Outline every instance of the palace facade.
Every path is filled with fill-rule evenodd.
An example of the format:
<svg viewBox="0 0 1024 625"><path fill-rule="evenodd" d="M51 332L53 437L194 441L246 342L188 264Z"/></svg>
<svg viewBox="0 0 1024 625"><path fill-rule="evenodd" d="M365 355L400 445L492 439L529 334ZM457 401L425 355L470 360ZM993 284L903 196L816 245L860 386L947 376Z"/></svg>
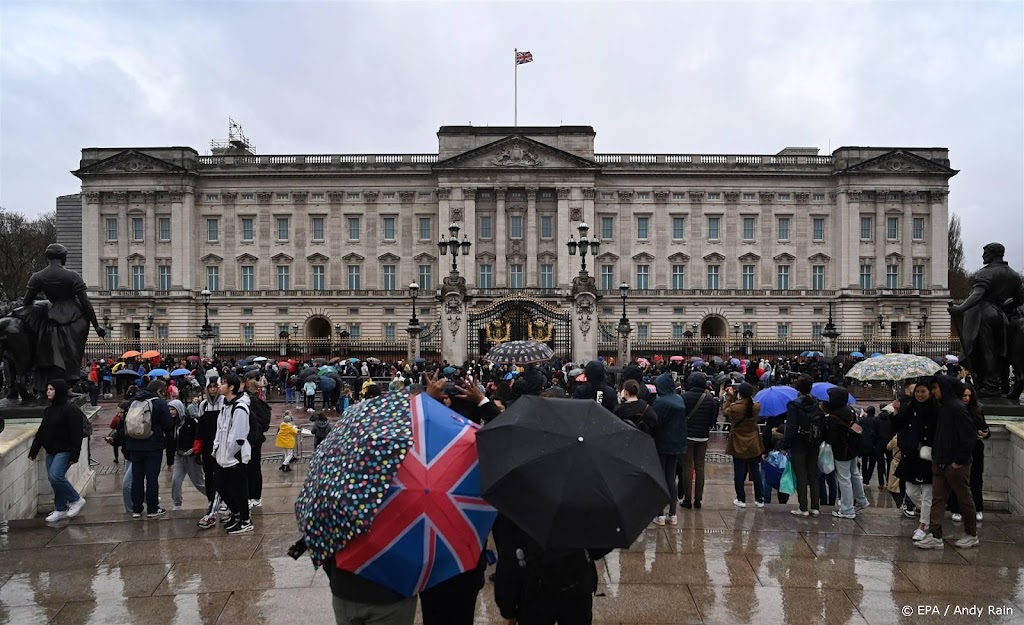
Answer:
<svg viewBox="0 0 1024 625"><path fill-rule="evenodd" d="M441 326L440 286L451 270L452 255L440 255L438 243L454 223L471 248L457 258L459 274L466 278L468 310L481 310L505 298L527 298L554 311L569 310L573 279L580 272L581 255L569 255L569 238L580 239L579 223L589 224L589 239L601 242L597 254L583 257L602 299L595 306L602 342L611 340L622 311L618 285L628 283L627 311L635 342L703 337L817 338L826 323L830 304L835 325L845 338L948 336L947 239L949 180L954 174L945 148L842 147L825 156L815 148L787 148L773 155L626 154L594 153L595 130L588 126L522 127L445 126L439 129L437 154L260 155L239 140L217 148L207 157L188 147L83 148L80 167L82 272L98 312L118 338L158 340L194 337L205 316L200 291L210 289L209 319L221 341L251 341L283 335L330 339L343 330L353 339L403 340L412 305L408 284L419 283L418 318L429 327ZM470 359L485 346L470 327Z"/></svg>

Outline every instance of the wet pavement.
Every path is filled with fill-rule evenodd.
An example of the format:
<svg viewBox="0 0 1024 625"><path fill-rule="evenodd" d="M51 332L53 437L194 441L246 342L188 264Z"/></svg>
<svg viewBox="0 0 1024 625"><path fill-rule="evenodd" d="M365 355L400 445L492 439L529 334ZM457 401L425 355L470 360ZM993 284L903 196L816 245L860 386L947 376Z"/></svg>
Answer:
<svg viewBox="0 0 1024 625"><path fill-rule="evenodd" d="M921 551L909 540L917 521L900 516L887 492L869 486L870 507L853 520L835 519L824 506L823 517L803 519L789 515L792 505L769 504L766 508L734 508L730 464L710 463L702 510L680 510L679 526L649 527L630 549L613 552L599 563L600 586L594 602L594 623L614 623L872 623L1024 623L1024 518L988 512L980 528L981 548L958 550L952 544L963 528L947 520L945 551ZM99 440L92 453L102 468L80 516L51 528L40 519L12 522L0 532L0 623L149 624L334 623L326 577L303 558L294 562L285 551L298 537L292 509L307 467L303 461L287 474L265 463L263 507L254 510L255 533L227 537L220 529L200 530L196 524L205 500L186 480L184 509L159 520L132 521L122 508L120 467L112 466L110 449ZM489 581L478 599L476 623L501 623ZM170 510L170 471L162 472L162 504ZM107 408L96 423L110 421ZM275 403L275 423L283 408Z"/></svg>

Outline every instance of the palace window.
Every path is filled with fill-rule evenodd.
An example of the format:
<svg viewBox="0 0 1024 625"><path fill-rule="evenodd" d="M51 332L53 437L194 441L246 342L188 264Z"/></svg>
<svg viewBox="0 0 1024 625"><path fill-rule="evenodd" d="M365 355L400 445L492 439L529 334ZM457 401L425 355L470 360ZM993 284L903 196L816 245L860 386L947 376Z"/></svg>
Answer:
<svg viewBox="0 0 1024 625"><path fill-rule="evenodd" d="M672 322L671 329L672 327L672 340L683 340L685 337L686 328L686 324L682 322Z"/></svg>
<svg viewBox="0 0 1024 625"><path fill-rule="evenodd" d="M277 266L276 270L277 274L277 289L280 291L286 291L290 290L290 267L286 266Z"/></svg>
<svg viewBox="0 0 1024 625"><path fill-rule="evenodd" d="M744 290L755 290L755 265L748 265L742 265L741 284L741 288Z"/></svg>
<svg viewBox="0 0 1024 625"><path fill-rule="evenodd" d="M886 289L895 289L899 287L899 265L888 265L886 268Z"/></svg>
<svg viewBox="0 0 1024 625"><path fill-rule="evenodd" d="M323 291L325 288L325 265L312 265L311 269L312 273L311 288L315 291Z"/></svg>
<svg viewBox="0 0 1024 625"><path fill-rule="evenodd" d="M873 338L876 324L873 322L862 322L862 334L863 338L868 339Z"/></svg>
<svg viewBox="0 0 1024 625"><path fill-rule="evenodd" d="M601 239L604 241L608 241L613 238L614 226L614 217L601 217Z"/></svg>
<svg viewBox="0 0 1024 625"><path fill-rule="evenodd" d="M788 290L790 287L790 265L779 265L777 268L777 290Z"/></svg>
<svg viewBox="0 0 1024 625"><path fill-rule="evenodd" d="M650 196L649 192L637 192L636 197L639 200L649 200Z"/></svg>
<svg viewBox="0 0 1024 625"><path fill-rule="evenodd" d="M356 340L361 339L361 328L360 324L356 322L351 322L353 323L349 323L348 331L351 339Z"/></svg>
<svg viewBox="0 0 1024 625"><path fill-rule="evenodd" d="M509 218L509 239L523 239L523 219L522 215L511 215Z"/></svg>
<svg viewBox="0 0 1024 625"><path fill-rule="evenodd" d="M743 217L743 241L753 241L755 237L756 218L752 217Z"/></svg>
<svg viewBox="0 0 1024 625"><path fill-rule="evenodd" d="M171 287L171 267L168 265L162 265L158 267L159 290L165 291L169 291Z"/></svg>
<svg viewBox="0 0 1024 625"><path fill-rule="evenodd" d="M899 239L899 218L895 217L887 218L887 240L894 241Z"/></svg>
<svg viewBox="0 0 1024 625"><path fill-rule="evenodd" d="M789 335L790 325L788 322L778 322L777 325L777 338L781 341L785 341L789 339Z"/></svg>
<svg viewBox="0 0 1024 625"><path fill-rule="evenodd" d="M289 217L276 217L277 235L277 241L287 241L289 238Z"/></svg>
<svg viewBox="0 0 1024 625"><path fill-rule="evenodd" d="M681 240L685 238L685 217L672 217L672 238L675 240Z"/></svg>
<svg viewBox="0 0 1024 625"><path fill-rule="evenodd" d="M780 200L789 200L791 196L790 197L790 193L778 193L776 197Z"/></svg>
<svg viewBox="0 0 1024 625"><path fill-rule="evenodd" d="M873 221L872 217L862 216L860 220L860 239L863 241L869 241L873 239L872 232L873 234Z"/></svg>
<svg viewBox="0 0 1024 625"><path fill-rule="evenodd" d="M360 241L360 217L347 217L348 237L348 241Z"/></svg>
<svg viewBox="0 0 1024 625"><path fill-rule="evenodd" d="M489 239L493 238L493 218L488 215L481 215L479 218L479 237L482 239Z"/></svg>
<svg viewBox="0 0 1024 625"><path fill-rule="evenodd" d="M645 322L641 322L637 324L637 340L650 340L650 325Z"/></svg>
<svg viewBox="0 0 1024 625"><path fill-rule="evenodd" d="M137 265L132 267L132 288L135 290L145 290L145 267L143 266Z"/></svg>
<svg viewBox="0 0 1024 625"><path fill-rule="evenodd" d="M685 192L673 192L672 195L672 199L678 201L685 200L686 196Z"/></svg>
<svg viewBox="0 0 1024 625"><path fill-rule="evenodd" d="M708 217L707 221L708 229L708 239L714 241L719 240L721 235L721 217Z"/></svg>
<svg viewBox="0 0 1024 625"><path fill-rule="evenodd" d="M712 290L718 290L720 287L720 265L707 265L707 289Z"/></svg>
<svg viewBox="0 0 1024 625"><path fill-rule="evenodd" d="M812 322L811 327L811 334L812 340L817 341L821 340L823 328L823 324L819 322Z"/></svg>
<svg viewBox="0 0 1024 625"><path fill-rule="evenodd" d="M825 237L825 218L814 218L812 222L813 226L813 241L823 241Z"/></svg>
<svg viewBox="0 0 1024 625"><path fill-rule="evenodd" d="M874 287L872 285L873 281L873 276L872 265L868 264L860 264L860 289L870 289Z"/></svg>
<svg viewBox="0 0 1024 625"><path fill-rule="evenodd" d="M290 198L290 193L286 192L280 192L275 195L277 200L289 200Z"/></svg>
<svg viewBox="0 0 1024 625"><path fill-rule="evenodd" d="M396 238L396 232L395 217L385 217L382 219L383 227L383 240L388 241L394 241Z"/></svg>
<svg viewBox="0 0 1024 625"><path fill-rule="evenodd" d="M825 269L824 265L812 265L811 286L812 290L820 291L825 289Z"/></svg>
<svg viewBox="0 0 1024 625"><path fill-rule="evenodd" d="M418 283L422 291L429 291L433 289L432 282L432 265L418 265Z"/></svg>
<svg viewBox="0 0 1024 625"><path fill-rule="evenodd" d="M160 241L171 241L171 219L167 217L160 217L158 220L158 237Z"/></svg>
<svg viewBox="0 0 1024 625"><path fill-rule="evenodd" d="M489 289L493 288L493 265L484 263L479 265L478 278L478 287L484 289Z"/></svg>
<svg viewBox="0 0 1024 625"><path fill-rule="evenodd" d="M553 269L553 264L540 264L540 288L546 289L550 289L554 288Z"/></svg>
<svg viewBox="0 0 1024 625"><path fill-rule="evenodd" d="M742 199L745 201L753 201L756 199L756 195L753 193L746 193L746 192L742 194Z"/></svg>
<svg viewBox="0 0 1024 625"><path fill-rule="evenodd" d="M318 200L324 200L325 198L325 194L321 192L313 192L315 193L311 193L310 198L315 201Z"/></svg>
<svg viewBox="0 0 1024 625"><path fill-rule="evenodd" d="M117 290L119 287L118 272L118 268L116 265L106 266L106 284L108 290Z"/></svg>
<svg viewBox="0 0 1024 625"><path fill-rule="evenodd" d="M825 197L826 196L822 193L816 193L812 194L812 200L815 201L824 201Z"/></svg>
<svg viewBox="0 0 1024 625"><path fill-rule="evenodd" d="M524 278L523 265L518 263L509 264L509 288L524 288Z"/></svg>
<svg viewBox="0 0 1024 625"><path fill-rule="evenodd" d="M680 264L672 265L671 284L671 288L675 290L682 290L686 288L685 283L685 265Z"/></svg>
<svg viewBox="0 0 1024 625"><path fill-rule="evenodd" d="M351 200L359 200L361 196L360 193L356 192L357 193L347 193L346 195L346 199ZM388 194L384 194L386 198ZM392 196L393 198L393 194L391 194Z"/></svg>
<svg viewBox="0 0 1024 625"><path fill-rule="evenodd" d="M553 239L553 217L550 215L542 215L540 218L540 235L542 239Z"/></svg>
<svg viewBox="0 0 1024 625"><path fill-rule="evenodd" d="M361 267L358 265L349 265L347 268L347 282L349 290L361 290Z"/></svg>
<svg viewBox="0 0 1024 625"><path fill-rule="evenodd" d="M158 340L167 340L169 337L169 328L168 324L159 324L156 326L157 330L157 336Z"/></svg>
<svg viewBox="0 0 1024 625"><path fill-rule="evenodd" d="M636 231L638 240L649 240L649 217L636 217Z"/></svg>
<svg viewBox="0 0 1024 625"><path fill-rule="evenodd" d="M429 217L421 217L418 219L419 229L419 240L428 240L432 239L432 219Z"/></svg>
<svg viewBox="0 0 1024 625"><path fill-rule="evenodd" d="M924 289L924 265L913 265L912 270L912 287L916 289Z"/></svg>
<svg viewBox="0 0 1024 625"><path fill-rule="evenodd" d="M219 241L219 219L215 218L209 218L206 220L207 230L207 242L215 242Z"/></svg>
<svg viewBox="0 0 1024 625"><path fill-rule="evenodd" d="M650 267L649 265L637 265L636 270L636 290L645 290L649 289Z"/></svg>
<svg viewBox="0 0 1024 625"><path fill-rule="evenodd" d="M777 221L778 229L778 240L783 241L788 241L790 238L790 217L779 217Z"/></svg>
<svg viewBox="0 0 1024 625"><path fill-rule="evenodd" d="M717 192L711 192L707 194L707 199L710 201L716 201L721 199L721 193Z"/></svg>
<svg viewBox="0 0 1024 625"><path fill-rule="evenodd" d="M255 290L255 267L251 265L243 265L241 268L241 289L244 291L251 291Z"/></svg>
<svg viewBox="0 0 1024 625"><path fill-rule="evenodd" d="M396 340L396 325L393 323L385 323L383 329L384 338L387 343L394 343Z"/></svg>
<svg viewBox="0 0 1024 625"><path fill-rule="evenodd" d="M254 342L255 336L255 327L253 323L242 324L242 329L243 341L249 343Z"/></svg>
<svg viewBox="0 0 1024 625"><path fill-rule="evenodd" d="M132 234L132 241L142 241L144 238L144 218L131 218Z"/></svg>
<svg viewBox="0 0 1024 625"><path fill-rule="evenodd" d="M312 217L311 221L312 241L323 241L325 238L325 221L323 217Z"/></svg>
<svg viewBox="0 0 1024 625"><path fill-rule="evenodd" d="M254 222L253 218L241 218L241 229L242 241L250 242L254 240Z"/></svg>
<svg viewBox="0 0 1024 625"><path fill-rule="evenodd" d="M614 271L614 266L606 264L601 266L600 270L601 280L601 290L611 290L615 288Z"/></svg>
<svg viewBox="0 0 1024 625"><path fill-rule="evenodd" d="M392 264L387 264L382 266L382 288L385 290L396 290L396 266Z"/></svg>
<svg viewBox="0 0 1024 625"><path fill-rule="evenodd" d="M913 220L913 240L920 241L924 239L924 218L916 217Z"/></svg>
<svg viewBox="0 0 1024 625"><path fill-rule="evenodd" d="M109 242L116 242L118 239L118 222L117 218L106 218L106 240Z"/></svg>
<svg viewBox="0 0 1024 625"><path fill-rule="evenodd" d="M240 199L244 201L250 201L254 200L254 196L255 197L253 193L243 193L241 194L240 195Z"/></svg>

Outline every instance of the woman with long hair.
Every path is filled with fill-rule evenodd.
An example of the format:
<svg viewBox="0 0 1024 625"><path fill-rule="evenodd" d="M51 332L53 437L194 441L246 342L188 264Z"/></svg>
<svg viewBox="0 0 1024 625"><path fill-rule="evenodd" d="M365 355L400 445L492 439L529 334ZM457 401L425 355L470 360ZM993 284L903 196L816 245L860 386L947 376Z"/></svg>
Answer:
<svg viewBox="0 0 1024 625"><path fill-rule="evenodd" d="M46 518L46 522L51 523L76 516L86 503L65 475L71 466L79 461L84 435L85 416L76 404L68 402L68 384L62 379L53 379L46 385L46 395L51 404L46 409L28 454L29 460L34 461L41 448L46 451L46 462L47 476L54 493L54 510Z"/></svg>
<svg viewBox="0 0 1024 625"><path fill-rule="evenodd" d="M972 385L966 385L961 398L972 418L978 435L978 440L972 455L970 482L972 497L975 505L977 522L983 520L983 498L982 493L984 465L984 440L990 437L989 428L974 389ZM957 522L962 520L961 509L955 494L951 492L947 508L952 514L952 521Z"/></svg>
<svg viewBox="0 0 1024 625"><path fill-rule="evenodd" d="M928 378L919 381L913 388L911 401L901 405L898 413L892 417L893 430L897 433L901 460L895 474L906 483L906 494L920 511L920 523L913 535L913 541L920 541L928 535L930 514L933 499L931 449L934 439L937 414L937 403L932 397L930 385L932 380Z"/></svg>
<svg viewBox="0 0 1024 625"><path fill-rule="evenodd" d="M726 388L726 398L723 413L732 425L726 447L726 453L733 457L734 479L736 498L733 503L740 508L746 508L745 484L748 473L753 483L755 503L760 508L764 506L760 463L764 450L758 426L760 404L753 401L754 387L748 383L742 383L738 387L730 386Z"/></svg>

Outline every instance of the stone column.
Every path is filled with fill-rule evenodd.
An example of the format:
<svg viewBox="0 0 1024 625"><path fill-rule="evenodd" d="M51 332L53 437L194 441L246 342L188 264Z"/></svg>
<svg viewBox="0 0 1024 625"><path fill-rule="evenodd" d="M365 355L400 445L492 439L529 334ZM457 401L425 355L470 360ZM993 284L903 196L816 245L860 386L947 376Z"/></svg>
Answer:
<svg viewBox="0 0 1024 625"><path fill-rule="evenodd" d="M126 194L114 192L106 197L116 206L119 232L117 245L118 251L118 277L120 289L131 289L131 271L127 260L130 250L132 236L131 217L127 211Z"/></svg>
<svg viewBox="0 0 1024 625"><path fill-rule="evenodd" d="M875 190L876 218L875 262L873 288L884 288L886 285L886 266L887 230L887 220L885 212L885 200L886 192L882 190Z"/></svg>
<svg viewBox="0 0 1024 625"><path fill-rule="evenodd" d="M558 253L556 284L559 288L566 288L571 285L570 270L570 258L566 244L573 233L575 226L570 220L569 198L570 188L557 188L557 222L555 234ZM593 188L584 189L584 195L588 190L592 199L594 192Z"/></svg>
<svg viewBox="0 0 1024 625"><path fill-rule="evenodd" d="M454 208L452 212L452 220L460 224L463 234L467 236L469 241L473 243L469 256L462 256L459 261L460 271L469 284L476 284L477 272L475 258L478 241L477 237L475 209L476 193L476 188L467 187L462 189L463 205L461 214ZM446 268L440 267L438 271L440 275Z"/></svg>
<svg viewBox="0 0 1024 625"><path fill-rule="evenodd" d="M195 281L193 268L197 260L193 246L195 242L196 235L193 231L193 204L194 198L191 193L187 194L180 191L171 191L169 195L170 205L170 212L172 216L172 242L171 247L173 251L172 270L172 284L179 285L185 289L192 289Z"/></svg>
<svg viewBox="0 0 1024 625"><path fill-rule="evenodd" d="M593 277L582 273L573 280L572 295L573 306L571 319L572 329L572 361L579 363L584 363L597 358L599 337L597 302L597 285Z"/></svg>
<svg viewBox="0 0 1024 625"><path fill-rule="evenodd" d="M420 355L419 336L422 330L422 326L419 324L414 324L410 323L406 328L409 338L407 346L407 351L406 362L413 363Z"/></svg>
<svg viewBox="0 0 1024 625"><path fill-rule="evenodd" d="M450 275L445 278L442 288L441 302L442 306L441 323L441 352L442 359L450 363L460 364L467 360L468 350L467 306L466 297L466 280L460 276Z"/></svg>
<svg viewBox="0 0 1024 625"><path fill-rule="evenodd" d="M495 187L496 204L495 227L495 240L496 248L493 284L495 288L508 288L507 273L507 267L508 263L507 250L508 239L507 234L507 216L505 208L506 187Z"/></svg>
<svg viewBox="0 0 1024 625"><path fill-rule="evenodd" d="M913 193L905 191L900 193L903 204L903 213L901 231L901 245L903 258L903 262L900 271L900 283L897 285L902 288L911 288L913 284L912 277L912 268L914 263L913 244L913 214L912 207Z"/></svg>
<svg viewBox="0 0 1024 625"><path fill-rule="evenodd" d="M527 200L526 229L525 235L526 241L526 266L525 287L539 287L539 277L537 257L538 237L537 211L536 207L537 187L526 188Z"/></svg>
<svg viewBox="0 0 1024 625"><path fill-rule="evenodd" d="M617 326L617 330L619 342L618 349L618 364L623 367L631 361L631 349L630 336L632 329L628 322L624 324L620 322Z"/></svg>
<svg viewBox="0 0 1024 625"><path fill-rule="evenodd" d="M82 225L83 241L93 240L100 242L96 245L82 245L82 275L85 282L91 289L106 290L106 281L105 270L101 270L100 259L102 250L106 243L106 223L101 221L100 210L100 193L91 191L82 193L83 208Z"/></svg>
<svg viewBox="0 0 1024 625"><path fill-rule="evenodd" d="M200 338L200 349L202 353L203 358L212 360L214 357L214 340L211 336L211 338Z"/></svg>
<svg viewBox="0 0 1024 625"><path fill-rule="evenodd" d="M158 230L156 213L155 194L149 193L141 193L142 201L146 221L145 226L145 288L156 288L158 284L158 272L156 259Z"/></svg>
<svg viewBox="0 0 1024 625"><path fill-rule="evenodd" d="M948 206L946 201L948 194L948 190L930 190L928 194L930 220L925 235L928 242L931 262L926 282L933 288L948 289L948 251L947 238L941 235L947 232L948 224Z"/></svg>

